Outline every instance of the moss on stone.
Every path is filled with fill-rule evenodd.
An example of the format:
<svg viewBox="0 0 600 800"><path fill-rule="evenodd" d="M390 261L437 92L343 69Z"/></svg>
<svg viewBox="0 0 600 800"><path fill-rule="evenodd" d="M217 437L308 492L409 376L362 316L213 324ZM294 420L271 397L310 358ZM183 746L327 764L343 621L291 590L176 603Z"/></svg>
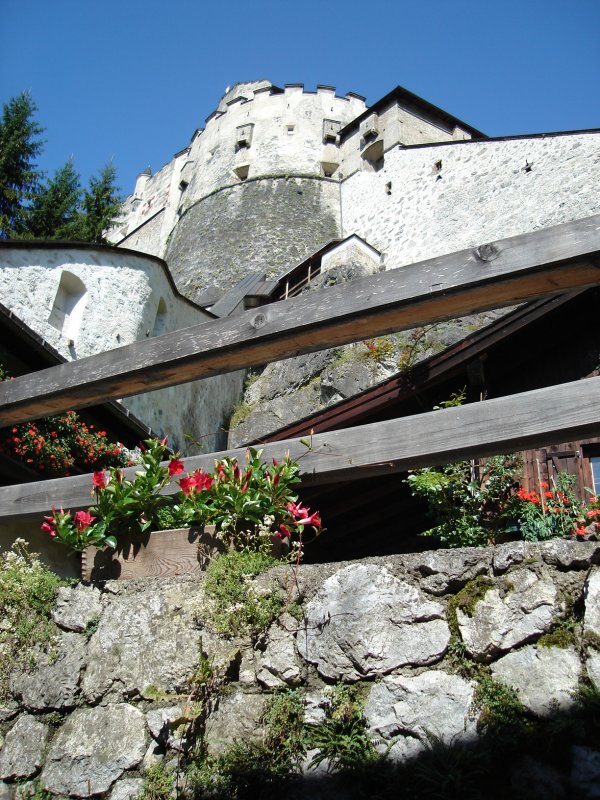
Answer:
<svg viewBox="0 0 600 800"><path fill-rule="evenodd" d="M600 635L599 635L593 631L589 630L584 633L583 640L584 646L589 649L593 649L600 652Z"/></svg>
<svg viewBox="0 0 600 800"><path fill-rule="evenodd" d="M451 632L455 637L460 638L460 633L458 624L457 613L459 609L469 617L473 617L476 605L494 585L493 581L487 576L480 575L470 582L453 597L448 601L448 622Z"/></svg>
<svg viewBox="0 0 600 800"><path fill-rule="evenodd" d="M538 646L549 648L555 647L565 649L574 645L576 641L575 636L573 631L564 627L557 627L556 629L542 636L537 642Z"/></svg>

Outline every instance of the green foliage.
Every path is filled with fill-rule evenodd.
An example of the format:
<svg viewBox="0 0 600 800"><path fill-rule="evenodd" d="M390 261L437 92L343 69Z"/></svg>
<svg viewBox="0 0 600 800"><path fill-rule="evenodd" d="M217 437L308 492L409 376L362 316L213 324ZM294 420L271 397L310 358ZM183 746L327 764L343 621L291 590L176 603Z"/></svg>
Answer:
<svg viewBox="0 0 600 800"><path fill-rule="evenodd" d="M0 617L3 623L0 627L0 702L6 695L8 678L11 670L25 667L30 661L31 648L37 646L50 647L57 629L50 617L54 604L57 589L65 583L41 563L36 555L30 554L24 541L19 539L14 544L12 550L0 555Z"/></svg>
<svg viewBox="0 0 600 800"><path fill-rule="evenodd" d="M78 551L90 545L116 548L119 537L126 535L139 538L146 530L209 525L216 525L216 536L229 548L270 552L273 545L281 541L284 550L293 536L289 558L296 563L301 559L304 531L309 527L317 537L322 531L320 515L301 505L292 488L300 481L298 464L287 456L279 463L275 459L268 465L261 462L261 451L250 447L246 452L246 464L242 467L236 459L227 458L217 461L214 476L200 469L179 479L179 493L163 494L170 480L184 471L184 464L174 455L166 466L162 463L167 453L166 441L146 440L135 479L125 478L120 468L94 472L92 479L97 502L87 512L53 511L42 527L56 540Z"/></svg>
<svg viewBox="0 0 600 800"><path fill-rule="evenodd" d="M494 679L486 674L482 674L479 679L478 687L475 694L474 703L475 707L481 711L477 725L479 730L496 734L513 732L526 727L528 723L528 717L515 689Z"/></svg>
<svg viewBox="0 0 600 800"><path fill-rule="evenodd" d="M457 610L459 609L469 617L474 615L476 605L494 585L492 580L486 576L480 575L471 581L449 600L448 605L448 622L450 630L454 637L460 637L457 616Z"/></svg>
<svg viewBox="0 0 600 800"><path fill-rule="evenodd" d="M115 182L116 174L114 166L109 163L100 170L97 177L92 177L82 195L79 176L71 159L44 183L33 161L42 151L42 142L38 137L44 131L34 120L36 105L27 93L22 93L5 104L0 125L0 239L65 239L104 243L103 231L112 225L118 215L121 202Z"/></svg>
<svg viewBox="0 0 600 800"><path fill-rule="evenodd" d="M434 406L433 409L438 410L447 408L458 407L462 406L466 400L466 386L459 392L453 392L450 396L450 398L440 402L439 405Z"/></svg>
<svg viewBox="0 0 600 800"><path fill-rule="evenodd" d="M205 592L210 603L211 619L216 631L229 636L248 634L255 637L263 631L277 618L283 607L283 599L276 587L260 591L252 579L264 572L277 563L271 556L259 551L231 551L217 556L209 565L204 583Z"/></svg>
<svg viewBox="0 0 600 800"><path fill-rule="evenodd" d="M256 407L256 403L249 403L242 401L234 408L229 421L228 427L232 430L242 424L250 415Z"/></svg>
<svg viewBox="0 0 600 800"><path fill-rule="evenodd" d="M21 93L4 104L2 118L0 122L0 239L10 238L21 233L27 226L27 203L33 196L38 187L41 175L35 164L35 159L42 151L42 141L38 138L44 130L33 118L37 108L29 93Z"/></svg>
<svg viewBox="0 0 600 800"><path fill-rule="evenodd" d="M265 745L272 755L272 766L275 771L282 776L298 769L303 759L306 749L304 718L304 700L302 694L299 690L287 689L272 696L264 714L264 721L267 731Z"/></svg>
<svg viewBox="0 0 600 800"><path fill-rule="evenodd" d="M323 723L307 727L307 747L317 749L318 752L311 761L311 766L316 766L324 761L329 763L330 768L337 770L361 770L373 765L380 759L368 733L359 687L338 684L328 689L325 711L327 715Z"/></svg>
<svg viewBox="0 0 600 800"><path fill-rule="evenodd" d="M116 170L113 164L109 163L100 169L98 176L90 178L89 188L85 190L82 205L81 223L77 238L86 241L98 243L107 243L102 233L114 223L119 213L121 201L116 183Z"/></svg>
<svg viewBox="0 0 600 800"><path fill-rule="evenodd" d="M150 767L146 775L142 792L137 796L136 800L171 800L174 783L174 776L172 772L166 768L162 762L160 762Z"/></svg>
<svg viewBox="0 0 600 800"><path fill-rule="evenodd" d="M71 240L79 238L80 213L79 208L81 192L79 176L74 167L71 157L45 185L41 187L35 195L28 213L27 231L19 238Z"/></svg>
<svg viewBox="0 0 600 800"><path fill-rule="evenodd" d="M492 457L482 466L469 462L454 463L438 469L427 468L415 471L408 476L407 482L414 496L424 497L428 504L428 514L434 518L435 525L423 533L424 536L435 536L443 546L451 547L478 546L494 543L506 526L509 515L513 511L509 501L517 485L515 474L520 464L518 457L514 455Z"/></svg>
<svg viewBox="0 0 600 800"><path fill-rule="evenodd" d="M520 488L513 501L515 516L519 518L521 534L526 541L538 541L585 531L585 514L584 505L579 499L574 490L576 476L568 473L559 473L551 488L547 483L541 483L538 491L527 492Z"/></svg>

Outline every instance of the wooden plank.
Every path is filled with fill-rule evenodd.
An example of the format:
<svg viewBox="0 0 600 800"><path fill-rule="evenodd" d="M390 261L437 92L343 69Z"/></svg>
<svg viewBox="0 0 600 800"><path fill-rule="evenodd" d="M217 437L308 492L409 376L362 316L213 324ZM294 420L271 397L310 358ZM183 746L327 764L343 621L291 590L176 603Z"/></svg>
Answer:
<svg viewBox="0 0 600 800"><path fill-rule="evenodd" d="M600 215L584 219L447 255L340 286L305 295L246 312L237 317L217 320L24 376L0 385L0 427L26 420L186 382L382 334L598 283L600 275Z"/></svg>
<svg viewBox="0 0 600 800"><path fill-rule="evenodd" d="M314 435L309 449L298 438L265 444L262 457L267 461L274 457L279 460L288 452L300 463L305 486L397 472L423 466L441 464L460 459L487 456L600 435L600 376L478 403ZM90 476L78 476L0 488L0 518L46 513L53 505L71 509L93 504ZM243 458L244 449L185 458L186 469L190 471L200 468L210 472L214 467L214 459L228 455ZM128 474L133 475L136 468L129 468Z"/></svg>

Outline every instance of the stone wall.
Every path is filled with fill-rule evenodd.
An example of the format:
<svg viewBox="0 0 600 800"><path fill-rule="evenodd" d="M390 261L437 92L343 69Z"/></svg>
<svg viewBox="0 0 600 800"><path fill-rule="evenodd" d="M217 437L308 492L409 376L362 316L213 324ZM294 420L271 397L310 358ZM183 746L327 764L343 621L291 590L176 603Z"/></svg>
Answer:
<svg viewBox="0 0 600 800"><path fill-rule="evenodd" d="M596 188L600 175L600 133L590 133L465 142L404 149L400 147L386 151L383 167L377 172L357 172L342 183L343 234L356 233L385 254L387 270L495 240L586 217L600 212L600 202Z"/></svg>
<svg viewBox="0 0 600 800"><path fill-rule="evenodd" d="M339 204L339 185L330 179L289 176L247 181L242 184L216 192L193 205L183 214L168 243L166 255L170 270L179 289L193 300L205 287L216 286L223 289L231 287L251 272L264 272L270 277L279 276L340 234Z"/></svg>
<svg viewBox="0 0 600 800"><path fill-rule="evenodd" d="M213 317L177 292L169 278L165 263L158 259L127 250L105 247L49 246L18 246L7 243L0 248L0 297L3 304L69 361L118 348L136 341L210 321ZM173 448L193 452L185 435L190 434L207 452L220 450L225 441L220 431L241 392L242 377L241 373L232 373L128 398L124 402L128 409L161 436L168 435ZM61 286L67 287L61 297Z"/></svg>
<svg viewBox="0 0 600 800"><path fill-rule="evenodd" d="M301 619L286 613L258 640L220 638L212 631L201 578L149 579L93 586L81 584L61 589L54 616L59 632L49 654L38 653L27 671L10 678L11 697L0 709L0 798L10 800L35 781L58 796L128 798L140 792L145 772L159 761L175 768L186 734L181 725L189 713L190 678L198 662L200 646L214 668L228 675L227 687L207 718L205 732L208 751L216 754L236 741L259 741L264 732L262 713L270 692L296 686L303 692L307 722L322 720L326 688L334 682L363 685L368 732L393 763L419 757L433 737L444 743L478 742L481 709L475 701L479 677L465 677L464 663L479 664L492 681L513 685L526 711L535 718L569 712L579 683L586 678L600 684L600 543L557 540L541 544L512 543L492 548L429 552L299 568L296 584L292 568L281 566L255 580L260 591L271 585L300 604ZM529 765L547 780L540 788L532 784L529 797L593 796L600 780L600 758L592 742L575 746L566 742L563 763ZM524 767L519 761L505 764L507 788L513 772ZM565 641L548 635L556 628L572 632ZM545 794L549 774L556 793Z"/></svg>

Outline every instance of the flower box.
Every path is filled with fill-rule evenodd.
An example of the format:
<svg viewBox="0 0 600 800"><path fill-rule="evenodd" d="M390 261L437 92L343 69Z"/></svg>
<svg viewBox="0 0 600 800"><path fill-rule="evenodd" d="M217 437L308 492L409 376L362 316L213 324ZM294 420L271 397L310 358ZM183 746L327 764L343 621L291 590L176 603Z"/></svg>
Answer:
<svg viewBox="0 0 600 800"><path fill-rule="evenodd" d="M121 539L117 550L88 547L82 553L82 579L86 581L121 580L154 576L165 577L199 573L205 569L214 555L226 549L225 544L214 535L214 526L207 526L203 528L185 528L148 532L138 537L126 537Z"/></svg>

